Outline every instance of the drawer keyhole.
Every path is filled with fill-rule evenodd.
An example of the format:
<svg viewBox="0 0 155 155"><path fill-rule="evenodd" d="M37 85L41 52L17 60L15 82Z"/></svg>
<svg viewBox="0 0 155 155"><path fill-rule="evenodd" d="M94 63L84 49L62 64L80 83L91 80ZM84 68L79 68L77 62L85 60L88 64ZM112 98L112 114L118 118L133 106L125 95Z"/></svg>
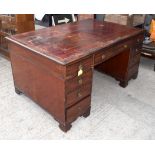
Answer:
<svg viewBox="0 0 155 155"><path fill-rule="evenodd" d="M79 79L78 83L81 85L82 83L82 79Z"/></svg>
<svg viewBox="0 0 155 155"><path fill-rule="evenodd" d="M82 96L82 95L79 91L77 95L80 99Z"/></svg>
<svg viewBox="0 0 155 155"><path fill-rule="evenodd" d="M125 45L124 44L124 48L127 48L129 46Z"/></svg>
<svg viewBox="0 0 155 155"><path fill-rule="evenodd" d="M105 55L102 55L102 61L105 57Z"/></svg>
<svg viewBox="0 0 155 155"><path fill-rule="evenodd" d="M78 110L81 111L81 107L78 107Z"/></svg>

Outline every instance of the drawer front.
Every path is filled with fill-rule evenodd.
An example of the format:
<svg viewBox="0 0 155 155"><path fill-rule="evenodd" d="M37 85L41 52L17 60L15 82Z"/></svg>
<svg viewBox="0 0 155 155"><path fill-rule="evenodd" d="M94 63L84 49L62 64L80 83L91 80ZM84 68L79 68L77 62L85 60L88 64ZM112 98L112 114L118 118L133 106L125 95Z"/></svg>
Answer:
<svg viewBox="0 0 155 155"><path fill-rule="evenodd" d="M140 53L141 53L142 45L144 38L144 36L142 35L140 35L136 37L133 39L133 47L131 49L131 56L134 56Z"/></svg>
<svg viewBox="0 0 155 155"><path fill-rule="evenodd" d="M88 97L84 99L75 105L68 109L67 110L66 112L67 122L70 123L77 119L79 116L83 115L90 106L91 100L91 96L88 96Z"/></svg>
<svg viewBox="0 0 155 155"><path fill-rule="evenodd" d="M140 35L134 38L136 39L133 40L136 45L140 45L141 46L143 42L144 38L144 34L142 34Z"/></svg>
<svg viewBox="0 0 155 155"><path fill-rule="evenodd" d="M77 76L73 78L66 81L66 90L65 88L66 92L67 93L68 93L78 88L79 87L86 85L84 84L92 83L92 76L93 72L92 74L92 69L86 72L81 76Z"/></svg>
<svg viewBox="0 0 155 155"><path fill-rule="evenodd" d="M132 40L128 40L126 41L125 41L116 45L115 45L113 49L116 54L117 54L125 50L130 48L130 46L131 48L133 44Z"/></svg>
<svg viewBox="0 0 155 155"><path fill-rule="evenodd" d="M92 84L93 83L90 83L85 85L81 87L80 87L74 91L66 95L66 107L69 107L82 99L87 96L91 94Z"/></svg>
<svg viewBox="0 0 155 155"><path fill-rule="evenodd" d="M138 54L131 57L129 67L131 67L136 64L140 62L140 59L141 53Z"/></svg>
<svg viewBox="0 0 155 155"><path fill-rule="evenodd" d="M111 48L110 49L104 50L94 55L94 64L96 65L101 63L105 61L111 57L113 56L113 52Z"/></svg>
<svg viewBox="0 0 155 155"><path fill-rule="evenodd" d="M141 53L141 45L138 45L134 46L131 50L131 57L133 57L138 54Z"/></svg>
<svg viewBox="0 0 155 155"><path fill-rule="evenodd" d="M112 45L114 46L109 48L109 49L101 51L96 54L95 53L94 59L94 63L95 65L99 64L112 57L120 53L125 50L130 48L131 47L133 43L132 44L132 40L130 40L123 42L115 44L117 45Z"/></svg>
<svg viewBox="0 0 155 155"><path fill-rule="evenodd" d="M140 63L136 64L129 69L128 72L128 78L130 79L134 74L138 72L139 64Z"/></svg>
<svg viewBox="0 0 155 155"><path fill-rule="evenodd" d="M92 68L93 64L93 60L92 57L92 56L85 59L75 63L76 64L74 64L67 66L66 71L67 80L68 79L73 78L75 76L81 76L83 73L91 68ZM81 70L81 74L78 75L78 74Z"/></svg>

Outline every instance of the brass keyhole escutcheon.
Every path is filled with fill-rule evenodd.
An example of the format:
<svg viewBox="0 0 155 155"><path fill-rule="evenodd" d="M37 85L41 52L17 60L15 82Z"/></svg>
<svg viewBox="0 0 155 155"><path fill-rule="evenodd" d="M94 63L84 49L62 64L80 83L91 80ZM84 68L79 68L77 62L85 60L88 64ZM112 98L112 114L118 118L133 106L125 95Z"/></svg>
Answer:
<svg viewBox="0 0 155 155"><path fill-rule="evenodd" d="M82 83L82 79L79 79L78 82L81 86Z"/></svg>
<svg viewBox="0 0 155 155"><path fill-rule="evenodd" d="M79 65L78 76L81 76L83 73L83 69L82 65Z"/></svg>
<svg viewBox="0 0 155 155"><path fill-rule="evenodd" d="M80 99L82 96L82 95L79 91L78 94L77 94Z"/></svg>
<svg viewBox="0 0 155 155"><path fill-rule="evenodd" d="M103 53L102 57L102 61L105 57L105 56Z"/></svg>
<svg viewBox="0 0 155 155"><path fill-rule="evenodd" d="M125 45L124 44L124 48L127 48L129 46Z"/></svg>
<svg viewBox="0 0 155 155"><path fill-rule="evenodd" d="M81 107L78 107L78 110L81 110Z"/></svg>
<svg viewBox="0 0 155 155"><path fill-rule="evenodd" d="M140 39L137 39L137 42L140 42Z"/></svg>

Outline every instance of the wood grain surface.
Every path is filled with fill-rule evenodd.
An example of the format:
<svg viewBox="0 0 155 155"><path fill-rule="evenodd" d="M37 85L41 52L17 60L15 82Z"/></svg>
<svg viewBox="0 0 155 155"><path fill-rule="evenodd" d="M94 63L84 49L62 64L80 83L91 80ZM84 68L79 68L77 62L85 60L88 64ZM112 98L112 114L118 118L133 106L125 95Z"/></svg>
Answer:
<svg viewBox="0 0 155 155"><path fill-rule="evenodd" d="M8 39L18 43L25 47L49 58L61 64L67 64L79 59L96 51L111 45L111 44L116 43L126 38L128 38L137 34L142 30L121 25L116 24L114 23L106 22L102 22L95 20L89 19L87 20L83 20L78 22L66 24L62 26L62 25L54 27L47 28L16 35L9 37Z"/></svg>

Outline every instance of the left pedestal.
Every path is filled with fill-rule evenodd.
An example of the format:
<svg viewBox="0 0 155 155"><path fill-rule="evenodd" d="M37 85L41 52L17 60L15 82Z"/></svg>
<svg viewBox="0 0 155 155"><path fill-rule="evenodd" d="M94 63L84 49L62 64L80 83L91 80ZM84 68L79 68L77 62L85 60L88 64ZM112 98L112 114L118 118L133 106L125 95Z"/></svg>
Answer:
<svg viewBox="0 0 155 155"><path fill-rule="evenodd" d="M42 107L47 111L60 123L59 128L66 132L71 128L71 123L76 120L80 115L85 117L89 116L90 112L91 97L92 83L92 76L93 72L92 65L92 57L88 57L70 65L61 65L51 60L33 52L21 46L11 42L10 41L9 46L11 53L11 57L12 69L16 93L19 94L23 93L34 101Z"/></svg>

